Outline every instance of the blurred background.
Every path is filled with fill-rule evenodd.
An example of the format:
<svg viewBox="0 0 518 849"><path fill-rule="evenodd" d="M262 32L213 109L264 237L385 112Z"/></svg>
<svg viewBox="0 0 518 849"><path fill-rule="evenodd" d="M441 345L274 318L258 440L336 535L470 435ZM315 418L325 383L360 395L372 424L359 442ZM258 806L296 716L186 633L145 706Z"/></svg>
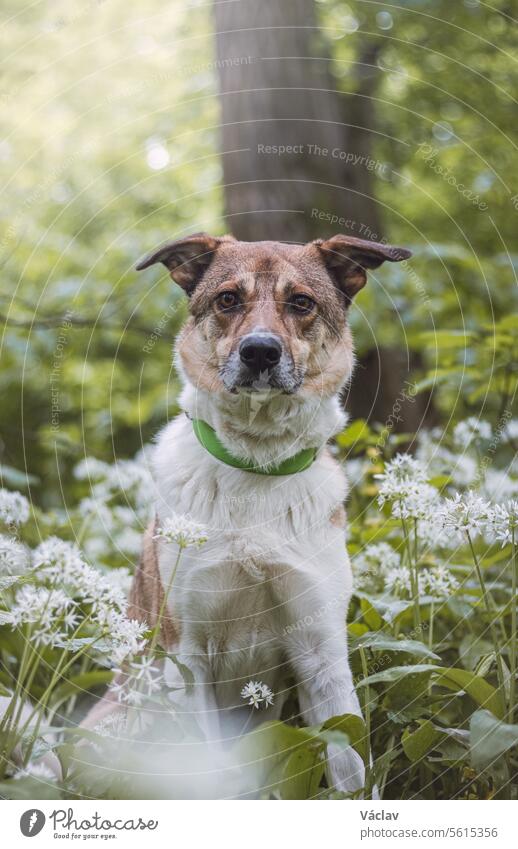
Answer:
<svg viewBox="0 0 518 849"><path fill-rule="evenodd" d="M139 275L132 269L140 256L166 239L201 230L250 240L270 238L300 242L341 231L412 248L411 261L380 270L358 297L351 315L360 363L345 404L354 416L407 433L473 414L497 423L512 403L516 386L516 235L518 216L516 133L516 3L494 0L490 6L476 0L399 0L398 4L333 0L216 0L212 3L147 0L56 0L29 5L3 0L0 162L3 199L0 226L0 302L1 348L0 463L3 483L26 491L45 508L60 504L76 485L70 469L86 455L109 461L133 456L177 410L178 379L171 365L171 345L187 311L184 295L157 267Z"/></svg>

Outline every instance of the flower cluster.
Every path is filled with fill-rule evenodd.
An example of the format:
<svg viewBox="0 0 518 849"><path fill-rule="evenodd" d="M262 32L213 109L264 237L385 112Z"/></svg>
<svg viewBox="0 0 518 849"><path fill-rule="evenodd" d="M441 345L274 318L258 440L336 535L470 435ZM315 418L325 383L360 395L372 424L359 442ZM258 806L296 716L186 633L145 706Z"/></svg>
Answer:
<svg viewBox="0 0 518 849"><path fill-rule="evenodd" d="M258 709L262 707L267 708L273 704L273 699L274 695L271 689L265 684L261 682L251 680L241 689L241 698L247 701L248 705Z"/></svg>
<svg viewBox="0 0 518 849"><path fill-rule="evenodd" d="M88 557L100 562L113 562L114 558L118 559L137 556L140 550L143 529L151 518L154 487L150 469L150 449L146 446L134 460L120 460L112 465L92 458L85 458L74 469L75 478L90 483L90 493L80 502L79 512L89 528L82 545Z"/></svg>
<svg viewBox="0 0 518 849"><path fill-rule="evenodd" d="M142 651L146 643L145 635L148 629L146 624L127 618L127 600L119 581L110 575L102 573L85 562L77 545L51 536L35 548L30 559L27 550L18 543L8 538L1 549L7 557L15 555L14 565L19 567L23 559L18 548L23 548L26 583L17 589L9 609L2 614L1 620L13 628L31 626L31 637L35 644L74 649L79 637L114 664L119 664ZM9 565L12 571L14 561L10 560Z"/></svg>
<svg viewBox="0 0 518 849"><path fill-rule="evenodd" d="M410 573L407 566L402 565L400 555L388 543L370 544L359 554L354 557L352 563L356 588L368 592L374 592L385 593L406 598L410 597L412 589ZM418 591L420 596L429 595L439 599L447 598L459 588L459 583L450 570L444 565L435 565L431 567L420 567L418 575Z"/></svg>
<svg viewBox="0 0 518 849"><path fill-rule="evenodd" d="M486 421L472 417L467 419L458 423L455 427L453 433L453 438L454 444L460 448L465 449L473 443L479 441L487 441L491 439L492 432L491 425Z"/></svg>
<svg viewBox="0 0 518 849"><path fill-rule="evenodd" d="M439 512L438 521L446 534L459 544L465 543L468 534L472 540L484 533L490 514L490 504L474 492L469 490L463 494L456 493L453 498L446 498Z"/></svg>
<svg viewBox="0 0 518 849"><path fill-rule="evenodd" d="M425 466L422 462L408 454L398 454L394 459L386 464L384 474L374 476L380 481L378 499L379 506L383 506L385 502L399 500L414 491L416 487L425 483L427 478Z"/></svg>
<svg viewBox="0 0 518 849"><path fill-rule="evenodd" d="M412 519L418 521L430 521L434 514L438 510L440 503L440 496L438 492L434 487L427 483L420 482L413 484L407 484L400 497L394 499L392 506L392 513L395 518L404 519Z"/></svg>
<svg viewBox="0 0 518 849"><path fill-rule="evenodd" d="M160 691L164 683L164 676L157 665L153 657L143 655L131 661L122 669L115 670L118 674L118 678L111 688L117 697L118 701L132 707L139 707L147 700Z"/></svg>
<svg viewBox="0 0 518 849"><path fill-rule="evenodd" d="M29 551L26 546L15 539L6 535L0 534L0 575L22 575L26 570L29 564Z"/></svg>
<svg viewBox="0 0 518 849"><path fill-rule="evenodd" d="M505 506L497 505L490 511L487 521L487 532L489 536L502 543L502 547L510 543L518 544L518 500L511 500Z"/></svg>
<svg viewBox="0 0 518 849"><path fill-rule="evenodd" d="M9 525L17 525L24 524L28 520L30 513L29 501L21 493L10 491L4 488L0 488L0 520Z"/></svg>
<svg viewBox="0 0 518 849"><path fill-rule="evenodd" d="M430 568L421 568L418 573L417 582L418 596L429 596L438 599L447 599L459 589L459 582L449 569L443 565L437 565ZM408 599L412 592L410 573L407 567L400 566L394 569L387 570L384 575L386 588L391 590L394 594Z"/></svg>
<svg viewBox="0 0 518 849"><path fill-rule="evenodd" d="M397 569L400 565L400 555L387 543L383 542L376 544L371 544L367 546L353 558L352 565L356 588L368 591L381 590L385 582L386 571Z"/></svg>
<svg viewBox="0 0 518 849"><path fill-rule="evenodd" d="M204 526L183 515L174 514L161 521L155 532L155 538L164 540L169 543L174 543L182 549L195 545L200 546L206 542L208 538L208 531Z"/></svg>

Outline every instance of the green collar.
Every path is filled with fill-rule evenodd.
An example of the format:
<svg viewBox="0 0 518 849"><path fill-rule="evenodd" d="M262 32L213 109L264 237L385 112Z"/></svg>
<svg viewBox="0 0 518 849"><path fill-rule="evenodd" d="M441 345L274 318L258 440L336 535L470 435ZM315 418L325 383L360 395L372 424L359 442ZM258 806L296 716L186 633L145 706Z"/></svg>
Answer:
<svg viewBox="0 0 518 849"><path fill-rule="evenodd" d="M192 419L193 430L201 445L214 457L225 464L245 471L264 475L279 476L288 475L303 471L311 466L316 457L317 449L313 448L304 449L276 465L266 471L250 462L233 456L220 441L214 429L202 419Z"/></svg>

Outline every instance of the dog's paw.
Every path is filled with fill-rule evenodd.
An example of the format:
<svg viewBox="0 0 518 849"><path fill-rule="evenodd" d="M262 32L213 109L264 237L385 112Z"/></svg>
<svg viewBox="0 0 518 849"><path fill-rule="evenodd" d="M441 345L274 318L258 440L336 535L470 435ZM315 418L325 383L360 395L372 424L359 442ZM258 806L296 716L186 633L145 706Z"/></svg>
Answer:
<svg viewBox="0 0 518 849"><path fill-rule="evenodd" d="M350 793L360 790L365 786L365 767L362 759L354 749L350 748L344 749L331 743L328 747L327 761L329 781L338 791Z"/></svg>

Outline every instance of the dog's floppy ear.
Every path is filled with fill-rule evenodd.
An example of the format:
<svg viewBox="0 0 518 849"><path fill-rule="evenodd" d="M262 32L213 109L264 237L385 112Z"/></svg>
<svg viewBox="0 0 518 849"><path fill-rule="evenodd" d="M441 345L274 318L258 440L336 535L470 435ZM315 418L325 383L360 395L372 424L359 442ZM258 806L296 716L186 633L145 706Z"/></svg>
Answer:
<svg viewBox="0 0 518 849"><path fill-rule="evenodd" d="M189 296L193 292L195 287L210 264L219 245L222 240L211 236L205 233L197 233L185 238L167 243L157 250L147 256L137 264L136 270L140 271L156 263L161 263L167 267L172 277L185 291Z"/></svg>
<svg viewBox="0 0 518 849"><path fill-rule="evenodd" d="M411 256L411 252L405 249L344 235L336 235L327 240L318 239L314 243L319 247L328 270L339 288L349 302L366 284L367 270L377 268L385 261L396 262L407 259Z"/></svg>

